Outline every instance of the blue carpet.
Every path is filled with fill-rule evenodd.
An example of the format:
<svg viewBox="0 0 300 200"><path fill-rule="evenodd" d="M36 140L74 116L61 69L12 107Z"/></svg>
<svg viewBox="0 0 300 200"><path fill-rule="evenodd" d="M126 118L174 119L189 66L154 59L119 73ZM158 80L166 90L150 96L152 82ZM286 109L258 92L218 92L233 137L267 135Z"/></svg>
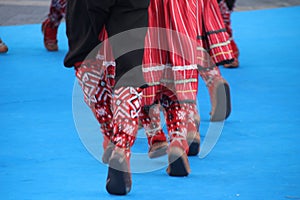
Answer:
<svg viewBox="0 0 300 200"><path fill-rule="evenodd" d="M164 167L145 173L133 173L133 190L125 197L110 196L105 189L107 167L97 160L83 144L73 118L72 102L74 81L74 71L63 67L63 58L67 51L67 42L65 34L65 23L60 26L58 38L60 50L54 53L48 52L43 47L40 24L15 26L0 26L0 36L9 47L9 53L0 55L0 134L0 199L49 199L53 200L80 199L170 199L174 200L191 199L200 199L211 200L230 199L251 200L255 199L272 200L300 199L300 150L298 129L300 122L300 87L299 83L300 71L298 67L300 59L299 49L300 45L300 7L285 8L233 13L233 23L234 35L241 52L239 69L221 69L223 75L231 85L233 113L225 123L220 139L208 156L203 159L196 157L190 158L192 172L188 177L182 178L168 177ZM198 99L201 116L201 135L204 139L209 125L209 113L210 107L207 91L201 81ZM135 148L147 150L144 146L146 142L145 138L139 138Z"/></svg>

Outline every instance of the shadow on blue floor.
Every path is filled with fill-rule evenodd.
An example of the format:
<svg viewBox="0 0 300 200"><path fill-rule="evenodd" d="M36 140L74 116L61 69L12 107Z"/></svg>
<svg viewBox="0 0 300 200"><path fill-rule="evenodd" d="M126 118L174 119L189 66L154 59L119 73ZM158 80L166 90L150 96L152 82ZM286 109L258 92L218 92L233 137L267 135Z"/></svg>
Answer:
<svg viewBox="0 0 300 200"><path fill-rule="evenodd" d="M73 69L63 68L63 60L67 47L64 23L59 30L59 52L51 53L46 51L43 46L40 25L4 26L0 27L0 36L9 47L9 53L0 56L0 128L1 132L0 145L0 199L49 199L53 200L80 199L170 199L174 200L191 199L219 200L228 199L252 200L256 199L271 200L300 199L300 150L298 129L300 122L300 70L298 66L300 59L299 49L300 45L300 6L280 9L240 12L233 13L233 22L234 36L240 48L241 54L240 60L241 66L237 69L221 69L223 75L231 85L233 113L226 122L220 139L208 156L203 159L196 157L190 157L192 173L186 178L175 178L167 176L165 167L148 173L133 174L133 187L129 196L119 197L108 195L105 189L107 168L91 155L82 144L74 123L72 109L72 92L75 80ZM201 81L198 100L201 116L201 136L204 137L208 127L210 106L207 91ZM138 139L136 146L146 144L146 139Z"/></svg>

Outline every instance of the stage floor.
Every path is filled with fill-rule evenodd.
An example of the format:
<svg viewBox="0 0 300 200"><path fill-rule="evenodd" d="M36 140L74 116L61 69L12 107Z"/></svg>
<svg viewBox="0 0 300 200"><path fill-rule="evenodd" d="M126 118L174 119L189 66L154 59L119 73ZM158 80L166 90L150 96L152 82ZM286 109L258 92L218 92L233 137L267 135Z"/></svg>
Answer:
<svg viewBox="0 0 300 200"><path fill-rule="evenodd" d="M132 162L132 166L137 173L133 173L133 184L132 191L126 197L110 196L105 189L107 166L99 162L80 133L73 107L76 97L73 93L75 82L74 70L63 67L63 59L67 51L67 40L65 34L65 23L61 24L58 37L60 50L56 52L47 52L44 47L40 24L8 26L0 26L0 36L9 47L9 53L0 55L1 82L0 89L0 198L5 199L55 200L104 199L170 199L174 200L191 199L219 200L226 199L252 200L256 199L274 200L300 199L300 150L298 129L300 122L300 70L298 66L300 59L299 49L300 45L300 6L253 11L234 12L232 16L234 37L240 49L240 67L236 69L221 69L223 75L230 84L232 100L232 113L224 125L220 137L212 151L204 158L190 156L191 173L188 177L182 178L169 177L165 171L165 160L153 161L157 169L142 172L133 166L144 167L143 163ZM200 80L198 100L201 117L201 136L204 141L209 125L209 112L210 108L207 90ZM135 153L147 154L146 138L140 136L134 148Z"/></svg>

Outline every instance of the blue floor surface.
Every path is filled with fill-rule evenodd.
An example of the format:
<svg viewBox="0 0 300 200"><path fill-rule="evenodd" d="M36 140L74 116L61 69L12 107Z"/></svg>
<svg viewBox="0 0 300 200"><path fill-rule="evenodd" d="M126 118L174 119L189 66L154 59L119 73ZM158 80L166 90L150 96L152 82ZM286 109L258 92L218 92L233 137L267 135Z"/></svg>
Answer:
<svg viewBox="0 0 300 200"><path fill-rule="evenodd" d="M232 13L234 36L240 48L240 69L221 69L223 75L231 85L233 113L225 123L221 136L213 150L203 159L196 157L190 157L191 174L184 178L169 177L165 171L165 167L146 173L133 173L133 189L126 197L110 196L105 189L107 167L100 162L86 149L81 140L73 116L72 104L74 80L74 71L63 67L63 59L67 49L67 42L65 34L65 23L60 26L58 38L60 51L52 53L46 51L43 46L40 24L15 26L0 26L0 36L9 47L9 52L0 56L0 134L0 199L34 200L49 199L53 200L132 199L169 199L176 200L189 199L222 200L226 199L253 200L277 200L300 199L300 136L298 130L300 123L300 71L299 66L300 56L299 52L300 44L300 6L275 9ZM207 91L201 81L198 100L201 117L201 135L204 139L209 124L209 114L210 107ZM146 143L145 139L139 138L135 148Z"/></svg>

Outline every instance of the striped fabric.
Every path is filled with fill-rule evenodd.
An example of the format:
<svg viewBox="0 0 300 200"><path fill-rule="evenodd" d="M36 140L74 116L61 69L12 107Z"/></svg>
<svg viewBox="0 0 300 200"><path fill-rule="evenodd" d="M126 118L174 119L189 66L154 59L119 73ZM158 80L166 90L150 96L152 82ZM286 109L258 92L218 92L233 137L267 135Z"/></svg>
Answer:
<svg viewBox="0 0 300 200"><path fill-rule="evenodd" d="M151 0L149 8L149 30L146 38L143 70L145 80L149 83L150 87L146 88L143 92L143 103L146 105L150 105L154 103L154 101L159 100L163 92L171 93L176 96L176 100L183 101L190 100L195 101L196 97L198 76L195 50L197 45L196 40L197 34L195 25L197 20L196 13L196 5L197 0L183 0L179 1L175 0Z"/></svg>
<svg viewBox="0 0 300 200"><path fill-rule="evenodd" d="M151 0L149 8L149 30L146 37L144 61L143 66L144 78L149 83L150 87L144 90L143 105L151 105L160 98L162 91L161 86L166 87L176 95L177 100L195 102L196 98L198 82L198 64L203 68L207 68L227 62L233 59L232 51L230 45L229 38L224 25L218 5L217 0Z"/></svg>
<svg viewBox="0 0 300 200"><path fill-rule="evenodd" d="M223 17L224 24L228 34L229 34L229 37L232 37L232 32L230 16L231 16L231 12L232 12L228 7L225 0L221 0L219 3L219 5L221 13L222 19Z"/></svg>
<svg viewBox="0 0 300 200"><path fill-rule="evenodd" d="M233 35L233 31L231 25L231 14L235 5L235 1L231 0L231 1L226 0L221 0L219 3L219 5L224 23L225 25L226 30L230 38L229 38L234 55L236 59L237 60L239 56L239 50L237 45L234 40Z"/></svg>
<svg viewBox="0 0 300 200"><path fill-rule="evenodd" d="M226 31L225 27L220 10L219 6L216 0L208 0L206 1L198 1L199 4L198 17L200 23L198 23L199 42L198 51L203 51L203 49L207 50L212 61L218 66L226 63L231 61L234 57L230 44L229 37ZM211 66L207 65L212 62L208 60L208 61L199 64L205 68ZM206 59L207 54L199 52L199 56L201 60Z"/></svg>

